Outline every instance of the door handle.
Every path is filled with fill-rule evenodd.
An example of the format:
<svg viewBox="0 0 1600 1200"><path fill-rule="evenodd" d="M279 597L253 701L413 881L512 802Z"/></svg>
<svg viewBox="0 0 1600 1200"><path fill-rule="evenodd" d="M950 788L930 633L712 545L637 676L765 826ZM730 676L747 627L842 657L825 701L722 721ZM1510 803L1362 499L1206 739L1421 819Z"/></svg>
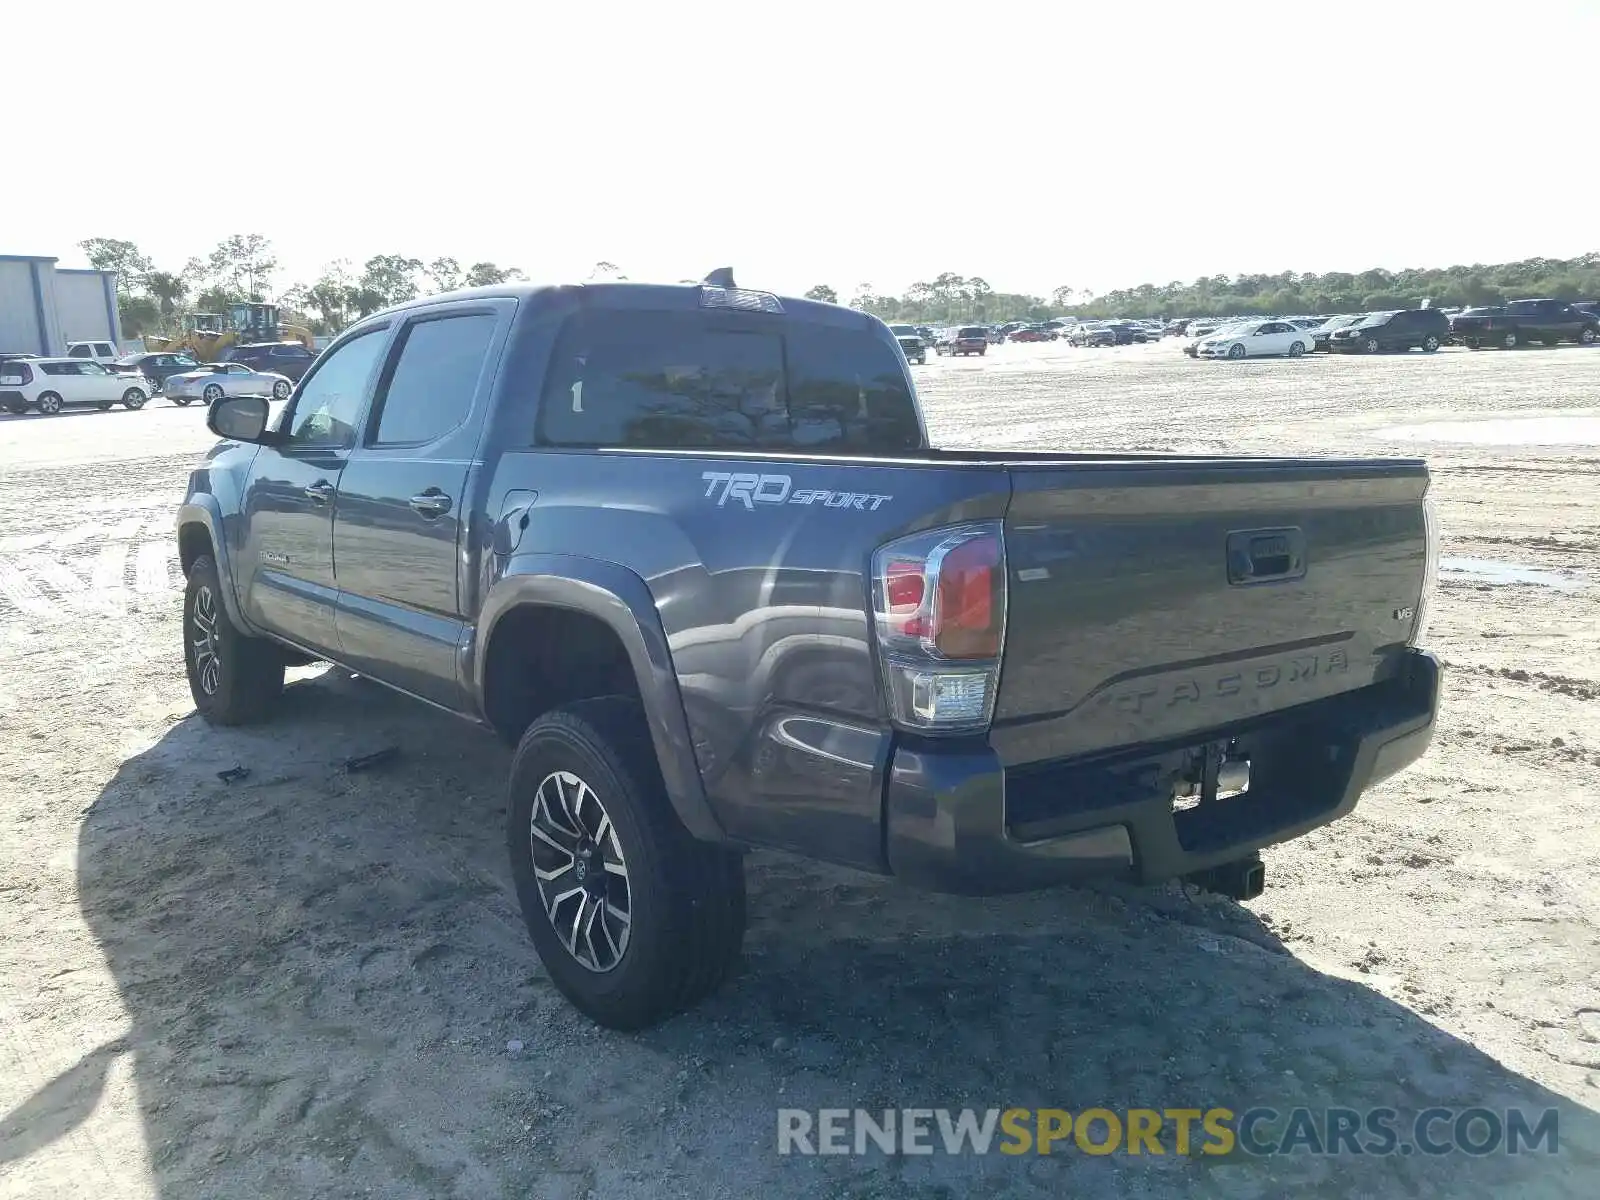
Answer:
<svg viewBox="0 0 1600 1200"><path fill-rule="evenodd" d="M325 480L319 480L304 489L304 495L315 504L328 504L333 498L336 491L335 486Z"/></svg>
<svg viewBox="0 0 1600 1200"><path fill-rule="evenodd" d="M411 508L426 518L435 518L449 511L452 505L451 497L436 489L431 489L410 498L408 503Z"/></svg>

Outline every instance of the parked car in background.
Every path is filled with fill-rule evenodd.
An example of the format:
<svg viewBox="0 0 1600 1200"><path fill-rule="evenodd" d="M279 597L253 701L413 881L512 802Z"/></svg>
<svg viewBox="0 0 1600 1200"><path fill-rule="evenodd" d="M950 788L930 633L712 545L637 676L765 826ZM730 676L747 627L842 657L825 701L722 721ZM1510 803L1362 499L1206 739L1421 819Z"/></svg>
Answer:
<svg viewBox="0 0 1600 1200"><path fill-rule="evenodd" d="M985 326L961 326L946 331L943 340L935 345L936 353L954 356L964 356L972 354L985 355L989 342L989 331Z"/></svg>
<svg viewBox="0 0 1600 1200"><path fill-rule="evenodd" d="M1450 321L1441 310L1431 308L1402 310L1369 314L1356 324L1332 332L1328 345L1330 351L1372 353L1421 349L1427 352L1436 351L1450 334Z"/></svg>
<svg viewBox="0 0 1600 1200"><path fill-rule="evenodd" d="M1068 336L1068 343L1073 346L1083 347L1112 346L1116 344L1116 334L1108 325L1096 322L1085 322L1077 325Z"/></svg>
<svg viewBox="0 0 1600 1200"><path fill-rule="evenodd" d="M1113 333L1113 345L1144 344L1150 340L1149 334L1142 326L1130 321L1114 321L1106 323L1105 327Z"/></svg>
<svg viewBox="0 0 1600 1200"><path fill-rule="evenodd" d="M17 416L32 408L45 415L53 415L68 407L89 405L106 411L120 401L128 410L137 410L145 404L152 391L141 377L119 374L96 361L80 358L44 358L40 359L13 359L0 363L0 408Z"/></svg>
<svg viewBox="0 0 1600 1200"><path fill-rule="evenodd" d="M1325 352L1329 350L1329 339L1336 330L1351 327L1365 320L1366 314L1345 314L1330 317L1310 331L1313 338L1312 350Z"/></svg>
<svg viewBox="0 0 1600 1200"><path fill-rule="evenodd" d="M1475 350L1490 346L1509 349L1532 342L1555 345L1564 340L1593 345L1600 337L1600 316L1558 299L1516 300L1505 305L1470 308L1450 320L1451 331L1457 342Z"/></svg>
<svg viewBox="0 0 1600 1200"><path fill-rule="evenodd" d="M1008 335L1010 341L1017 342L1043 342L1057 340L1058 336L1056 331L1034 326L1024 326Z"/></svg>
<svg viewBox="0 0 1600 1200"><path fill-rule="evenodd" d="M918 329L914 326L907 324L893 324L888 327L894 335L908 361L923 365L926 361L926 345Z"/></svg>
<svg viewBox="0 0 1600 1200"><path fill-rule="evenodd" d="M1198 357L1198 346L1206 339L1217 333L1228 329L1241 322L1215 318L1190 321L1187 333L1189 339L1182 348L1185 354L1192 358Z"/></svg>
<svg viewBox="0 0 1600 1200"><path fill-rule="evenodd" d="M239 363L255 371L282 375L296 382L305 374L317 356L298 342L272 342L232 346L222 352L218 361Z"/></svg>
<svg viewBox="0 0 1600 1200"><path fill-rule="evenodd" d="M1286 320L1264 320L1237 325L1216 332L1198 343L1196 357L1238 359L1249 357L1281 356L1298 357L1306 353L1312 341L1309 333Z"/></svg>
<svg viewBox="0 0 1600 1200"><path fill-rule="evenodd" d="M109 367L115 363L120 355L114 343L109 341L95 340L68 341L65 356L74 359L85 359L97 362Z"/></svg>
<svg viewBox="0 0 1600 1200"><path fill-rule="evenodd" d="M278 400L288 397L293 385L287 377L280 374L255 371L241 363L200 364L196 369L170 376L165 383L164 393L178 406L186 406L198 399L209 405L225 396L270 395Z"/></svg>
<svg viewBox="0 0 1600 1200"><path fill-rule="evenodd" d="M138 375L149 381L153 393L158 393L163 389L166 379L175 374L196 369L201 364L186 354L167 352L147 352L125 356L114 361L113 368L121 373Z"/></svg>
<svg viewBox="0 0 1600 1200"><path fill-rule="evenodd" d="M1164 328L1163 332L1164 336L1183 336L1186 332L1190 323L1189 319L1176 319L1168 322Z"/></svg>

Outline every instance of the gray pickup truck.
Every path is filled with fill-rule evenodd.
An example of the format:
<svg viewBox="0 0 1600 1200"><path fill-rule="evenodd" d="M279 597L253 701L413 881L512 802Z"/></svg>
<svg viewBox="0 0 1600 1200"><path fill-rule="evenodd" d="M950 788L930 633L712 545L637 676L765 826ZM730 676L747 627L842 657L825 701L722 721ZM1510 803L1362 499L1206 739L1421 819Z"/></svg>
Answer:
<svg viewBox="0 0 1600 1200"><path fill-rule="evenodd" d="M207 420L222 441L192 474L179 517L187 675L201 716L223 726L267 716L289 664L326 659L495 730L515 746L506 829L513 875L531 937L557 987L596 1022L624 1029L653 1023L707 995L736 961L744 926L743 849L770 846L948 891L989 894L1093 878L1188 879L1241 899L1261 889L1260 850L1348 813L1362 790L1418 758L1431 738L1440 680L1436 659L1419 649L1435 556L1422 461L931 450L903 352L882 322L849 309L742 289L720 272L704 285L504 286L428 297L359 321L326 350L284 404L253 396L219 400Z"/></svg>

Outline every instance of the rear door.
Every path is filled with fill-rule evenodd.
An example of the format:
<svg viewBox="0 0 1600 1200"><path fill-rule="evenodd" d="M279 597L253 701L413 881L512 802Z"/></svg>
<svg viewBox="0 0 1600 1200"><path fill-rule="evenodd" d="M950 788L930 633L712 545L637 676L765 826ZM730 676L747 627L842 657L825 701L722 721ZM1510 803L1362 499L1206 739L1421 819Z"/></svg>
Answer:
<svg viewBox="0 0 1600 1200"><path fill-rule="evenodd" d="M1424 577L1424 463L1410 459L1375 463L1303 460L1171 460L1012 467L1013 498L1005 520L1007 566L1011 587L994 737L1008 761L1028 761L1169 740L1374 683L1395 668L1411 631Z"/></svg>
<svg viewBox="0 0 1600 1200"><path fill-rule="evenodd" d="M460 599L460 539L465 525L464 490L486 416L495 366L515 309L515 300L497 299L425 311L408 319L399 331L378 384L362 437L341 477L333 537L339 598L336 624L342 659L349 665L449 708L466 707L457 671L457 649L464 633Z"/></svg>

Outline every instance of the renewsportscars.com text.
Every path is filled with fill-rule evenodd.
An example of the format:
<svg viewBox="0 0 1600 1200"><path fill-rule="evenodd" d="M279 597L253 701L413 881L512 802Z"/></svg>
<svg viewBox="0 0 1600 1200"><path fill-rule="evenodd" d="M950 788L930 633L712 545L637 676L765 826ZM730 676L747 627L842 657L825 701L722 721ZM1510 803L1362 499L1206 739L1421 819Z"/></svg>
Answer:
<svg viewBox="0 0 1600 1200"><path fill-rule="evenodd" d="M947 1109L942 1108L777 1110L777 1150L781 1155L964 1154L1047 1155L1057 1153L1152 1155L1427 1155L1556 1154L1560 1147L1558 1110L1427 1107L1406 1119L1394 1108L1250 1108L1090 1109L1075 1112L1059 1108Z"/></svg>

